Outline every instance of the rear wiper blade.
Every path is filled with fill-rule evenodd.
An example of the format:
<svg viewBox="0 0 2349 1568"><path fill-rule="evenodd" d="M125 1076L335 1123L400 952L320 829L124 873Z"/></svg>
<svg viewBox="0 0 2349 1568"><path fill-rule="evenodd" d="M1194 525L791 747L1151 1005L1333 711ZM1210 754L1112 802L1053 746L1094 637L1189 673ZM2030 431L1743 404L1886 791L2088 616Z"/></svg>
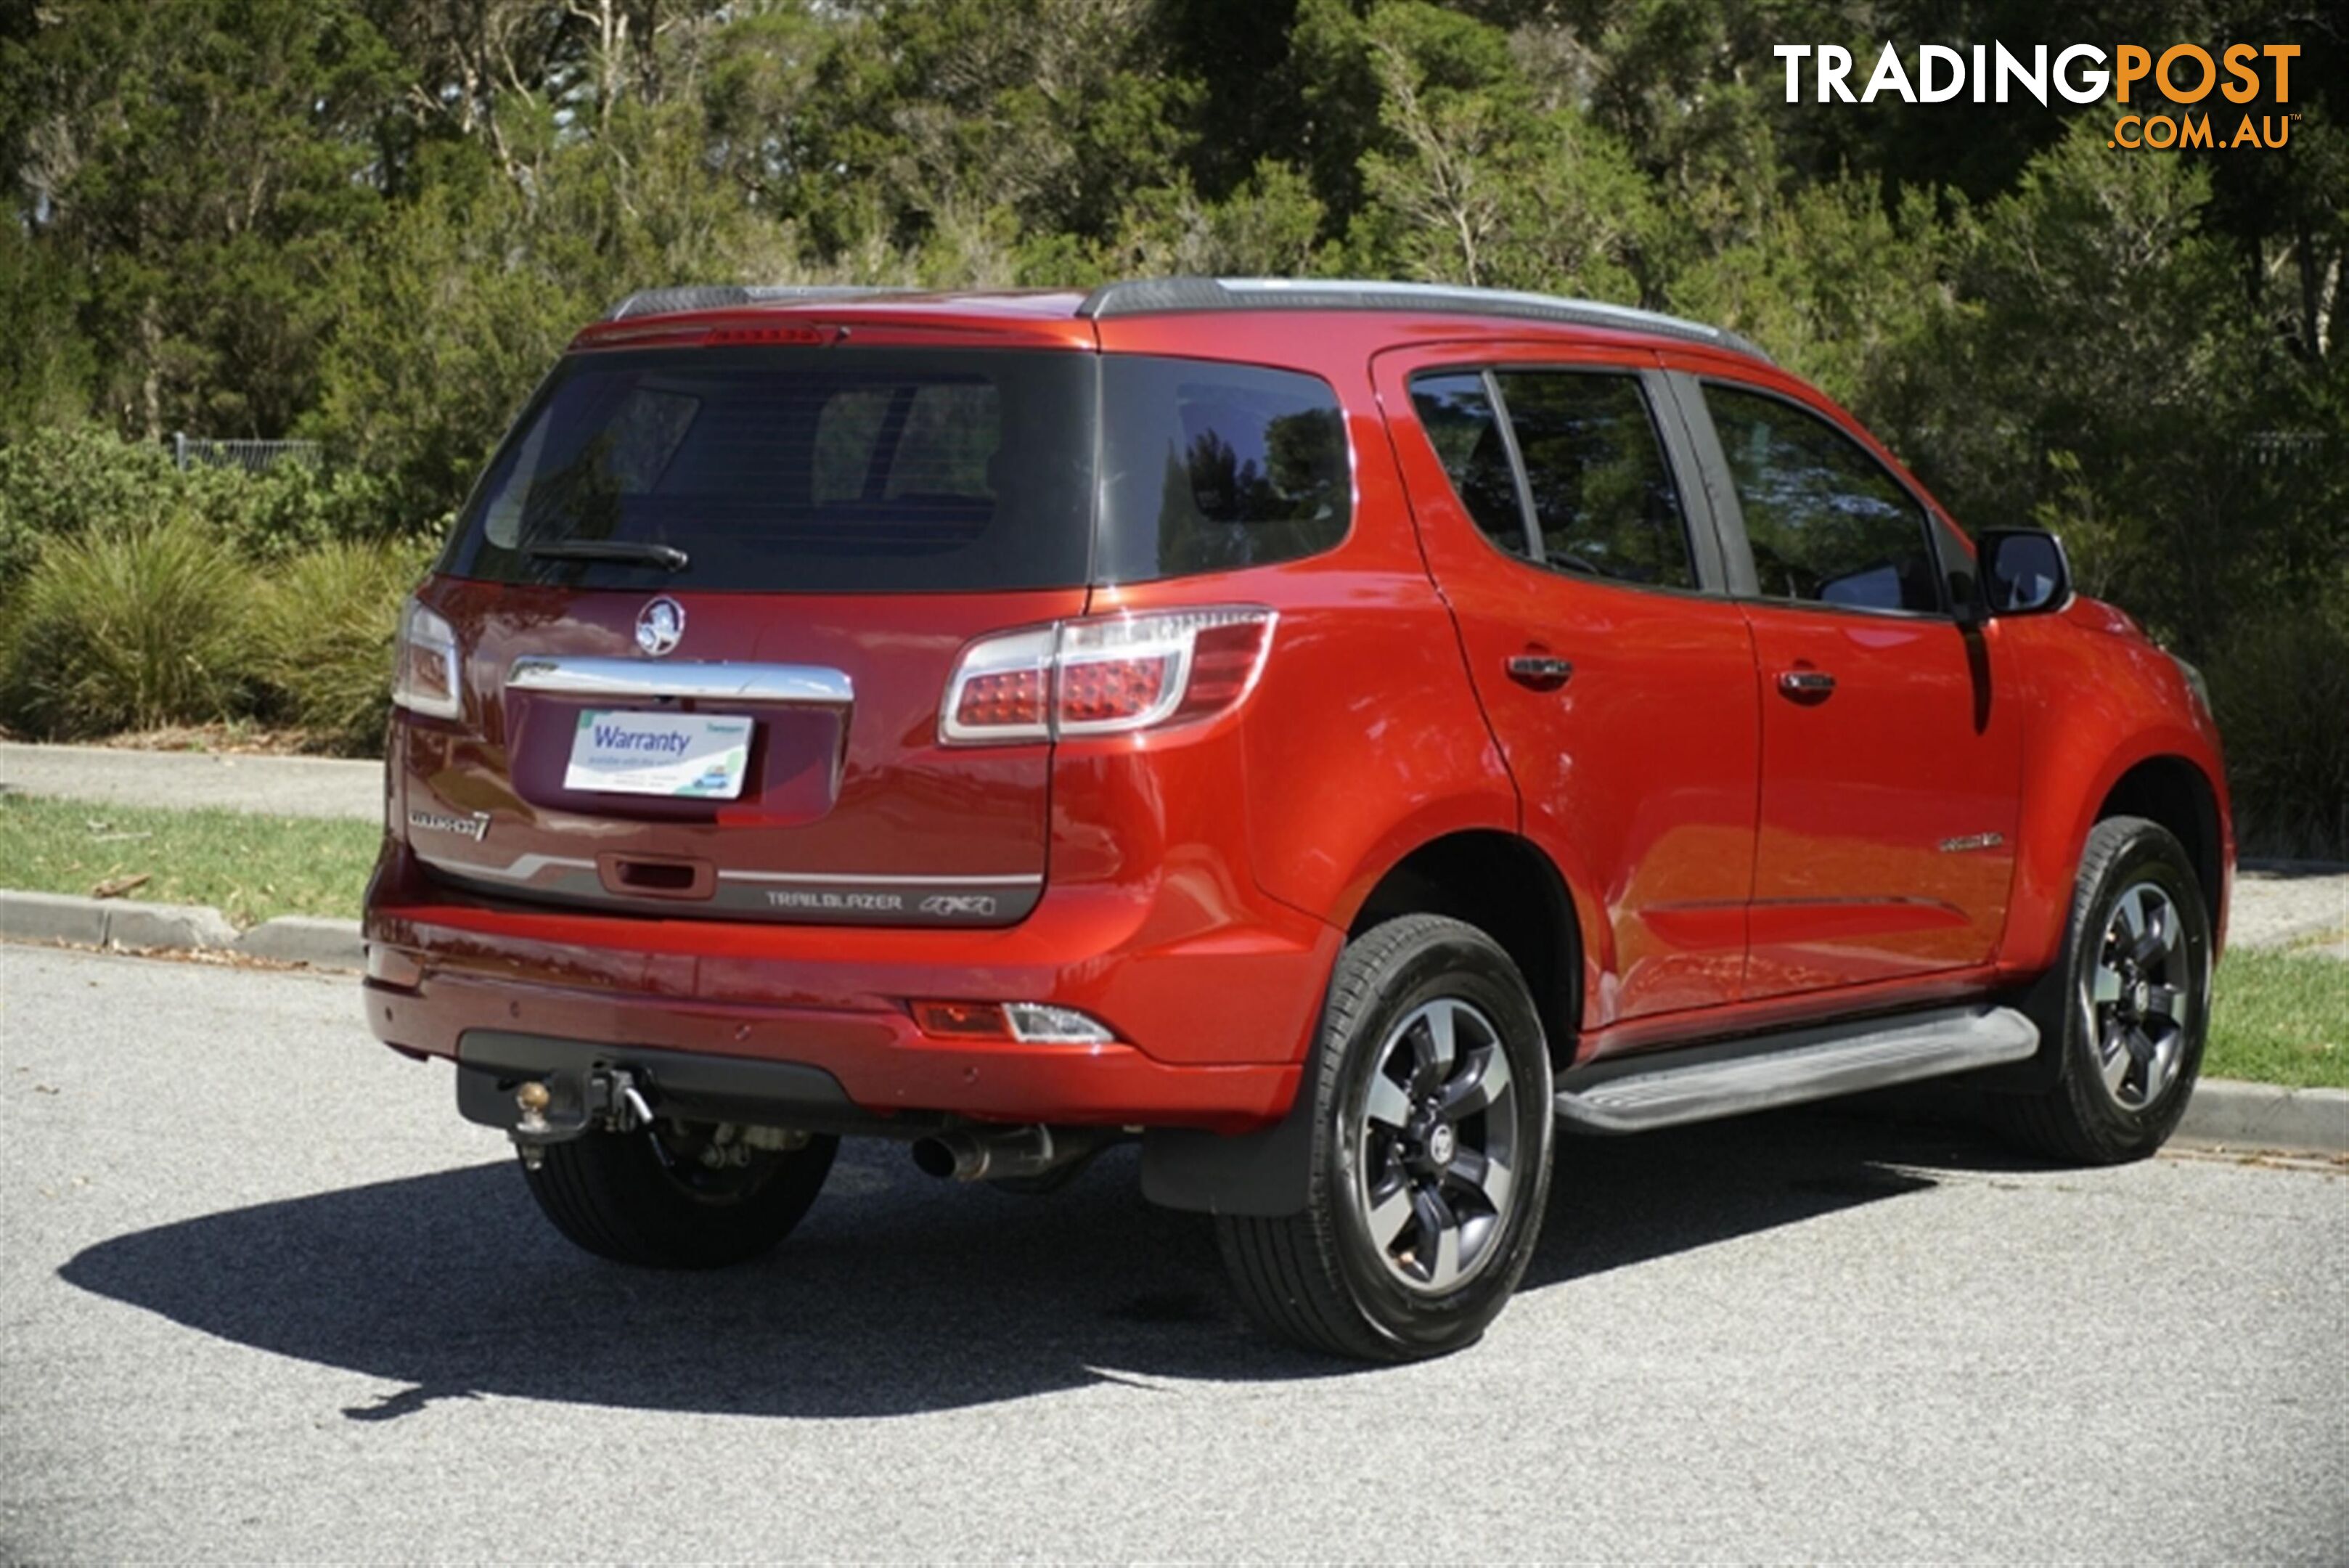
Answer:
<svg viewBox="0 0 2349 1568"><path fill-rule="evenodd" d="M563 560L602 561L656 566L673 572L684 569L689 563L688 552L671 545L645 542L602 540L572 540L534 543L525 545L523 552L527 557Z"/></svg>

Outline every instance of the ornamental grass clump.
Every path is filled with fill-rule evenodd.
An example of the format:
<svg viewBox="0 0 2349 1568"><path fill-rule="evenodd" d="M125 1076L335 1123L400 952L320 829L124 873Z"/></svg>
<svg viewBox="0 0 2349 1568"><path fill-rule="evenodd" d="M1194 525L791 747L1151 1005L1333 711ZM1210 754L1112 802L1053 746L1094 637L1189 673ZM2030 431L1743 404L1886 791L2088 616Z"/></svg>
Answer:
<svg viewBox="0 0 2349 1568"><path fill-rule="evenodd" d="M258 670L268 690L269 715L304 730L312 747L347 755L378 755L387 722L393 641L401 604L422 573L427 551L412 544L335 542L291 557L264 584L255 655Z"/></svg>
<svg viewBox="0 0 2349 1568"><path fill-rule="evenodd" d="M255 584L250 568L216 533L185 513L174 511L150 522L114 524L47 541L32 568L8 597L0 634L0 702L9 726L36 739L78 740L167 725L211 723L245 711L253 687Z"/></svg>

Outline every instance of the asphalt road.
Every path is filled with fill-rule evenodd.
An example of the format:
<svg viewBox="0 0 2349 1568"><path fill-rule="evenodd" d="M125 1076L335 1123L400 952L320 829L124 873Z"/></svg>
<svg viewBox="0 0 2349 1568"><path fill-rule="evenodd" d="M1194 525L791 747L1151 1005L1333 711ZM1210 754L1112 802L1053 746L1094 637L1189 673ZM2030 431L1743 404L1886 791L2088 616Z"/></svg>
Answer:
<svg viewBox="0 0 2349 1568"><path fill-rule="evenodd" d="M1813 1114L1568 1149L1551 1223L1526 1290L1482 1346L1437 1365L1364 1372L1295 1355L1250 1336L1225 1295L1208 1224L1143 1206L1128 1158L1112 1157L1057 1198L1028 1199L931 1184L893 1149L848 1153L803 1231L771 1262L712 1277L646 1276L576 1256L543 1229L495 1138L456 1121L446 1069L402 1062L365 1036L349 980L22 948L0 948L0 1559L947 1558L2349 1561L2349 1177L2179 1158L2092 1174L2033 1168L1958 1132Z"/></svg>

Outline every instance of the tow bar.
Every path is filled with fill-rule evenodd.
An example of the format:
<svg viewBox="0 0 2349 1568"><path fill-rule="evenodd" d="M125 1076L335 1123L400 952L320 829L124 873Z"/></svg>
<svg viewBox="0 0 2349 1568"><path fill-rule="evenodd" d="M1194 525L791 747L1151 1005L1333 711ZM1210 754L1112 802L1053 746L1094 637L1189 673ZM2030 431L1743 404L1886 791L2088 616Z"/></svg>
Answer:
<svg viewBox="0 0 2349 1568"><path fill-rule="evenodd" d="M526 1168L535 1171L543 1166L545 1147L578 1138L597 1128L625 1134L651 1124L655 1117L635 1078L626 1068L596 1068L565 1084L566 1074L523 1081L513 1096L521 1117L509 1135ZM557 1088L569 1089L574 1082L578 1092L557 1095Z"/></svg>

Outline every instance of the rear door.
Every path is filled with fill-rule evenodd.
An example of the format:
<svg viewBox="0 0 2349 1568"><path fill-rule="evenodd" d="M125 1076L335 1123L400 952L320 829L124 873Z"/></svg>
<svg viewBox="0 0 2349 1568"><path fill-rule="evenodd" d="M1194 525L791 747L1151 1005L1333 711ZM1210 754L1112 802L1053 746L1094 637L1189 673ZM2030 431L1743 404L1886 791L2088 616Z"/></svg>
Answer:
<svg viewBox="0 0 2349 1568"><path fill-rule="evenodd" d="M1758 741L1754 653L1744 615L1718 594L1722 562L1672 405L1652 355L1529 345L1418 348L1380 355L1373 366L1433 573L1455 618L1475 684L1524 802L1526 833L1602 906L1584 912L1593 986L1583 1009L1587 1024L1732 1002L1738 996L1745 946L1744 908L1752 866Z"/></svg>
<svg viewBox="0 0 2349 1568"><path fill-rule="evenodd" d="M1762 672L1762 784L1746 992L1759 998L1891 979L1989 962L2002 933L2013 864L2020 768L2020 712L1996 682L1996 649L1983 628L1961 625L1951 608L1950 578L1970 560L1920 497L1840 423L1786 389L1720 379L1674 378L1696 438L1714 463L1733 576L1739 577Z"/></svg>
<svg viewBox="0 0 2349 1568"><path fill-rule="evenodd" d="M448 879L501 896L641 913L870 924L1002 925L1019 919L1041 896L1049 831L1049 742L962 748L941 742L938 712L959 650L976 637L1081 613L1092 551L1095 356L1070 349L856 348L837 347L666 348L574 355L543 390L494 462L424 601L453 628L465 681L457 720L409 719L406 825L415 854Z"/></svg>

